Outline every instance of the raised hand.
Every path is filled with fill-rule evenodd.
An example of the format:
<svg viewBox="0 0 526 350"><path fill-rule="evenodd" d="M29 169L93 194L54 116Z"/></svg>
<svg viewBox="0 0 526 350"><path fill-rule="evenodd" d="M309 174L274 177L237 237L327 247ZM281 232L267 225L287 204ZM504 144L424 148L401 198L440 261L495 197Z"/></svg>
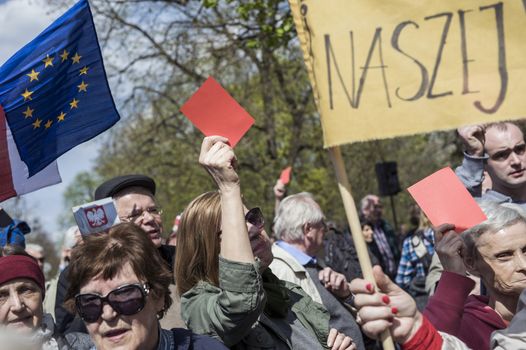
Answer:
<svg viewBox="0 0 526 350"><path fill-rule="evenodd" d="M236 167L237 159L231 147L227 144L228 140L227 138L219 136L210 136L204 138L201 148L199 159L199 163L205 168L212 177L218 186L220 190L232 186L239 186L239 177L236 171Z"/></svg>
<svg viewBox="0 0 526 350"><path fill-rule="evenodd" d="M454 226L450 224L443 224L435 229L436 246L435 249L445 271L453 272L465 276L467 270L462 257L465 246L463 240L457 232L453 231Z"/></svg>
<svg viewBox="0 0 526 350"><path fill-rule="evenodd" d="M482 125L472 125L463 127L456 129L465 147L466 151L469 155L476 156L480 157L484 155L485 131L485 127Z"/></svg>

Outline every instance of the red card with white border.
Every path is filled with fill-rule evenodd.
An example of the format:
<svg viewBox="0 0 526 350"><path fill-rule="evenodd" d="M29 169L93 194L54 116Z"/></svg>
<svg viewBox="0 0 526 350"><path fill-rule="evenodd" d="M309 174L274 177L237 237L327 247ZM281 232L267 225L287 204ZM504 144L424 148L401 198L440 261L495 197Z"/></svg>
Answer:
<svg viewBox="0 0 526 350"><path fill-rule="evenodd" d="M231 146L234 147L255 122L254 118L244 109L239 104L214 78L210 77L204 83L181 108L181 112L206 136L217 135L228 138Z"/></svg>
<svg viewBox="0 0 526 350"><path fill-rule="evenodd" d="M460 181L451 168L447 167L440 170L434 173L408 188L409 192L435 227L445 223L454 224L456 232L461 232L485 221L487 218L471 195Z"/></svg>

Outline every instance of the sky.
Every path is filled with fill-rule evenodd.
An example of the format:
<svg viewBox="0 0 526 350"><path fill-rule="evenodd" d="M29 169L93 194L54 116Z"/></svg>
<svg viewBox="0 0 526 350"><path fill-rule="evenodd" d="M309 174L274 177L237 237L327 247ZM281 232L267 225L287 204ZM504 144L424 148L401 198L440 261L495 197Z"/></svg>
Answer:
<svg viewBox="0 0 526 350"><path fill-rule="evenodd" d="M59 214L65 210L63 206L62 195L68 185L72 183L75 175L81 172L90 170L98 154L97 142L100 141L101 135L77 147L58 158L58 165L62 180L61 184L55 185L24 195L27 206L33 213L38 215L46 231L50 233L52 239L60 240L59 228L57 222ZM60 14L48 14L49 10L45 0L0 0L0 21L1 25L0 34L0 66L2 64L55 20Z"/></svg>

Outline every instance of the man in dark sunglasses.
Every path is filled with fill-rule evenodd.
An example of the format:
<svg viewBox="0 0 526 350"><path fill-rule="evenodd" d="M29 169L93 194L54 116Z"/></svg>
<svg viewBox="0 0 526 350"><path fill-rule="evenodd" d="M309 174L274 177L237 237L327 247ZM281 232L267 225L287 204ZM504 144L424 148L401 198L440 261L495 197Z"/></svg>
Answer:
<svg viewBox="0 0 526 350"><path fill-rule="evenodd" d="M344 334L352 338L358 349L364 349L363 339L359 328L355 320L344 303L351 300L350 288L345 276L332 270L316 258L316 254L323 248L323 239L327 229L323 212L310 193L303 192L286 197L279 205L274 222L274 232L278 240L272 245L273 260L270 266L273 273L280 279L297 284L315 301L325 306L330 314L330 327L338 329Z"/></svg>

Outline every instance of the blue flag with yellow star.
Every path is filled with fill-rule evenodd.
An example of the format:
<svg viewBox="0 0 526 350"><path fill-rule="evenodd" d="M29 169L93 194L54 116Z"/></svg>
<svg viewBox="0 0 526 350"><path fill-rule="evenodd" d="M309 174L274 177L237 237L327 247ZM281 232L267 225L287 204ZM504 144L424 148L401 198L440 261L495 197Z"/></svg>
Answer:
<svg viewBox="0 0 526 350"><path fill-rule="evenodd" d="M21 158L28 168L30 177L37 173L64 153L79 144L89 140L114 125L120 118L115 106L108 84L90 8L87 0L81 0L5 63L0 69L0 114L3 109Z"/></svg>

